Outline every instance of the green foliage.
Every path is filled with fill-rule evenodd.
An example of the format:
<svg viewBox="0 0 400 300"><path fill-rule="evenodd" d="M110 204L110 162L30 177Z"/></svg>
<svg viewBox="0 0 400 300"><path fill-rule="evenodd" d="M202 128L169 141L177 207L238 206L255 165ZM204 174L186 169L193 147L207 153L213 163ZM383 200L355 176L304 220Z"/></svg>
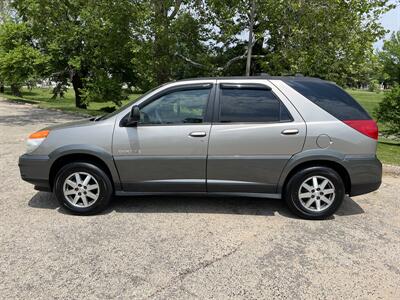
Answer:
<svg viewBox="0 0 400 300"><path fill-rule="evenodd" d="M112 101L118 105L122 105L122 100L126 100L128 96L123 95L123 91L121 81L122 80L111 77L104 71L98 71L96 75L89 77L91 78L86 79L85 86L82 90L82 95L84 100L88 103L93 102L97 102Z"/></svg>
<svg viewBox="0 0 400 300"><path fill-rule="evenodd" d="M165 1L153 0L141 1L138 5L141 15L142 22L137 26L138 35L134 37L131 44L132 46L133 57L131 61L140 79L137 83L137 87L142 90L146 90L153 87L171 80L192 77L202 76L207 75L209 53L205 42L210 38L205 29L205 24L201 23L202 19L195 15L199 13L197 3L199 1L189 0L184 1L178 0L169 0Z"/></svg>
<svg viewBox="0 0 400 300"><path fill-rule="evenodd" d="M385 33L378 21L379 16L393 6L388 4L388 1L374 0L353 0L349 1L323 0L311 0L309 1L284 1L270 2L269 8L270 14L264 25L269 31L270 37L267 42L268 55L263 65L264 70L271 74L291 74L300 73L304 75L324 78L344 85L353 79L370 59L373 54L373 43Z"/></svg>
<svg viewBox="0 0 400 300"><path fill-rule="evenodd" d="M386 32L379 23L379 16L395 6L386 0L352 0L348 1L326 0L302 0L298 1L282 0L275 1L267 0L235 0L231 1L215 0L207 0L206 11L207 20L214 28L210 35L213 41L213 50L217 55L215 62L217 66L213 69L219 69L223 75L239 75L243 74L247 49L247 43L243 41L243 35L249 27L251 2L255 1L256 9L254 31L255 41L252 52L253 56L252 73L267 73L271 75L292 75L298 73L308 76L314 76L334 81L342 85L350 85L354 86L367 83L375 79L379 65L373 51L373 43Z"/></svg>
<svg viewBox="0 0 400 300"><path fill-rule="evenodd" d="M400 31L395 32L397 33L393 33L390 39L384 42L383 48L381 52L379 53L379 57L383 66L384 71L387 75L386 81L392 84L396 83L400 84Z"/></svg>
<svg viewBox="0 0 400 300"><path fill-rule="evenodd" d="M76 103L78 107L83 107L93 99L110 98L110 84L103 88L98 88L105 83L104 76L99 74L106 74L111 78L118 79L119 88L124 83L132 86L137 79L130 63L132 56L131 46L132 26L136 20L131 1L127 0L116 1L100 0L96 1L76 0L65 1L59 0L17 0L13 2L21 18L28 21L35 36L39 47L44 53L50 57L51 73L51 78L59 82L64 82L68 79L72 80L76 94ZM114 101L119 104L121 97L117 97ZM90 84L86 89L85 84Z"/></svg>
<svg viewBox="0 0 400 300"><path fill-rule="evenodd" d="M385 94L383 101L379 105L375 112L378 121L385 123L386 127L386 133L395 135L400 136L400 86L398 85Z"/></svg>
<svg viewBox="0 0 400 300"><path fill-rule="evenodd" d="M376 80L372 80L369 82L368 91L373 92L378 92L379 90L379 82Z"/></svg>
<svg viewBox="0 0 400 300"><path fill-rule="evenodd" d="M31 30L29 28L26 23L16 23L12 21L7 21L1 25L0 30L0 77L4 83L17 87L18 87L30 80L34 80L40 77L46 70L48 59L48 57L44 55L37 49L33 46Z"/></svg>
<svg viewBox="0 0 400 300"><path fill-rule="evenodd" d="M114 101L117 105L124 99L123 86L143 91L170 80L192 77L220 75L244 75L248 44L247 39L250 20L254 20L254 43L251 47L253 56L251 67L252 74L264 72L274 75L283 75L299 73L335 81L340 84L355 87L369 83L372 88L394 74L391 66L397 64L393 43L385 43L384 53L377 58L373 51L373 43L385 33L378 21L381 14L394 7L388 0L351 0L347 1L327 0L233 0L229 1L221 0L121 0L117 1L101 0L9 0L0 20L7 20L5 24L0 24L0 32L6 32L6 38L0 38L0 80L19 85L34 81L39 78L50 78L58 84L54 92L62 91L70 82L74 86L76 106L84 109L88 103L95 101ZM250 14L252 3L256 4L255 14Z"/></svg>

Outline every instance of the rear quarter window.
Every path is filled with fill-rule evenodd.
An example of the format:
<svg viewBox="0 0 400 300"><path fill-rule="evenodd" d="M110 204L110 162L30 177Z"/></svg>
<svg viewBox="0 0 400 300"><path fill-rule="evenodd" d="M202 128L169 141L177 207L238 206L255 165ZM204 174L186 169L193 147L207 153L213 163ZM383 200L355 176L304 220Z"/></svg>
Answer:
<svg viewBox="0 0 400 300"><path fill-rule="evenodd" d="M343 121L348 120L370 120L371 118L358 102L342 89L336 85L328 82L322 82L288 80L284 82L287 84L305 97L332 115L338 119Z"/></svg>

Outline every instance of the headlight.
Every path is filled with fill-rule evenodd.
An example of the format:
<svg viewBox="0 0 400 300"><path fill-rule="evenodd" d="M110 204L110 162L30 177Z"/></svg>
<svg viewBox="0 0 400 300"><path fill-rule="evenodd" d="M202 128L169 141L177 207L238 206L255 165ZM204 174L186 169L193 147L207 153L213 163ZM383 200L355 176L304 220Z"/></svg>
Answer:
<svg viewBox="0 0 400 300"><path fill-rule="evenodd" d="M45 139L48 135L50 131L48 130L43 130L34 133L29 136L27 141L26 143L27 149L27 153L30 153L37 149L39 146Z"/></svg>

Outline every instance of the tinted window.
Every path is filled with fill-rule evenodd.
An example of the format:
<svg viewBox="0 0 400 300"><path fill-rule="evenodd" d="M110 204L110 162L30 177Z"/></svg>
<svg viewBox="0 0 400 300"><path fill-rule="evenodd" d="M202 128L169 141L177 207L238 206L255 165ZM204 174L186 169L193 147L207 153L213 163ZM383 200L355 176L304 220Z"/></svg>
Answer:
<svg viewBox="0 0 400 300"><path fill-rule="evenodd" d="M367 112L363 109L359 103L355 101L352 97L339 87L334 84L326 82L298 81L293 81L287 80L286 83L298 92L332 115L340 120L364 120L371 119Z"/></svg>
<svg viewBox="0 0 400 300"><path fill-rule="evenodd" d="M242 88L240 89L221 89L220 102L221 107L220 110L220 122L269 122L290 121L291 119L290 115L286 108L272 92L267 90L261 89Z"/></svg>
<svg viewBox="0 0 400 300"><path fill-rule="evenodd" d="M173 124L196 123L202 123L205 115L210 89L200 89L198 90L191 90L171 92L171 93L164 95L148 104L145 107L141 108L141 117L140 124Z"/></svg>

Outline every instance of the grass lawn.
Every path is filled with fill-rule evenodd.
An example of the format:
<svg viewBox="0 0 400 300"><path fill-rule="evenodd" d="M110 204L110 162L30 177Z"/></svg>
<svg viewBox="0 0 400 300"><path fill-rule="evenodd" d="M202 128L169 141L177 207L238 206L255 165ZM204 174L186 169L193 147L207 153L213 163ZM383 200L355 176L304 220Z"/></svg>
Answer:
<svg viewBox="0 0 400 300"><path fill-rule="evenodd" d="M23 97L22 98L11 95L10 90L6 88L5 94L0 93L0 97L6 98L11 100L15 100L37 104L41 108L59 109L71 112L75 112L92 115L101 115L107 113L100 109L107 107L117 107L112 101L106 102L94 102L90 103L87 110L81 109L75 107L75 102L74 93L73 89L68 89L63 99L51 99L52 93L50 88L33 88L31 91L25 88L21 89ZM122 102L125 104L130 101L137 99L141 94L132 94L129 96L129 100Z"/></svg>
<svg viewBox="0 0 400 300"><path fill-rule="evenodd" d="M384 92L377 93L375 92L370 92L362 90L354 90L348 89L347 92L352 96L368 111L371 116L373 116L373 112L378 103L382 101L384 96Z"/></svg>
<svg viewBox="0 0 400 300"><path fill-rule="evenodd" d="M396 165L400 165L400 141L395 141L382 137L379 138L378 149L377 154L380 160L384 163ZM370 92L361 90L347 90L347 92L353 96L369 113L370 115L374 117L373 111L380 101L382 101L384 96L383 92L378 93L374 92ZM377 124L380 129L384 129L384 124Z"/></svg>
<svg viewBox="0 0 400 300"><path fill-rule="evenodd" d="M83 113L91 115L101 115L105 113L102 108L116 106L113 102L90 103L87 110L80 109L75 107L74 94L73 90L69 89L64 98L52 100L51 97L52 96L51 89L45 88L35 88L30 91L26 89L22 89L23 98L21 98L10 95L10 92L7 88L5 94L0 94L0 97L6 98L12 100L24 101L38 104L39 107L44 108L60 109L66 111ZM378 146L378 156L381 161L388 164L400 165L400 141L396 141L380 138ZM373 110L384 97L384 92L378 93L359 90L347 90L373 117ZM141 95L139 94L133 94L129 96L129 100L123 102L123 104L136 99ZM385 124L379 124L381 129Z"/></svg>

